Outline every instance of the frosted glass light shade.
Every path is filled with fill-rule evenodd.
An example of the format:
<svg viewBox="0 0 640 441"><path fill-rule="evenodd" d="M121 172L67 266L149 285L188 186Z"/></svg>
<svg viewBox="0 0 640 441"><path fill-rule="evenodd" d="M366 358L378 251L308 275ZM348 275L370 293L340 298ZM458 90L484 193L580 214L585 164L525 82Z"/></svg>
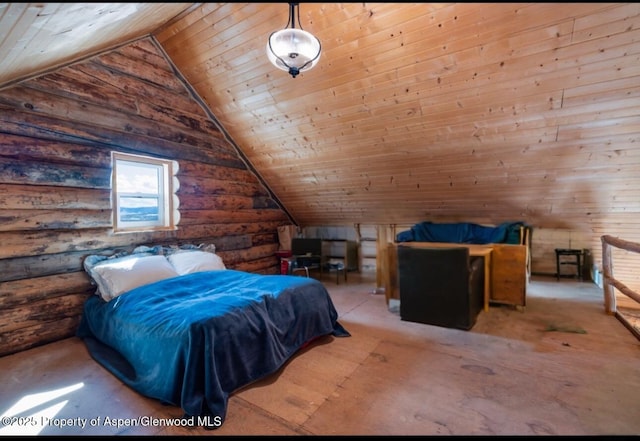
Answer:
<svg viewBox="0 0 640 441"><path fill-rule="evenodd" d="M309 70L315 66L319 60L321 51L321 45L319 40L310 33L301 29L289 28L272 33L266 45L266 51L269 59L272 64L281 70L288 71L294 78L298 73Z"/></svg>

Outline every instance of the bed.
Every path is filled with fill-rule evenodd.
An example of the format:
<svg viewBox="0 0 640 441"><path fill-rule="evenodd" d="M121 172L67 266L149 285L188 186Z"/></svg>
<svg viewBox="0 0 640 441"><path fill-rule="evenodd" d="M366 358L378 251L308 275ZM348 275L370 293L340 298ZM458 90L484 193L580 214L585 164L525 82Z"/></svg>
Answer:
<svg viewBox="0 0 640 441"><path fill-rule="evenodd" d="M336 310L324 285L315 279L288 275L263 275L228 269L214 251L192 246L158 247L139 247L131 253L122 253L107 257L96 255L86 257L84 266L96 288L96 294L86 300L77 334L84 341L91 356L119 379L141 394L182 408L185 418L214 422L215 427L225 420L228 398L234 391L276 371L300 349L316 338L327 335L346 337L350 333L339 324Z"/></svg>

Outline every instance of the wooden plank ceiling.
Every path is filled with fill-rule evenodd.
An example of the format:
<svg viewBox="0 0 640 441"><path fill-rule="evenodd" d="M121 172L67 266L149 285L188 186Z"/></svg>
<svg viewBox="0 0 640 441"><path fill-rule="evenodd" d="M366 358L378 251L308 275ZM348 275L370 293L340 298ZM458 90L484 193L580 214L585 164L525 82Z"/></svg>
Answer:
<svg viewBox="0 0 640 441"><path fill-rule="evenodd" d="M323 50L318 66L294 78L270 65L264 51L269 33L287 26L288 7L285 3L119 4L0 4L0 86L146 34L151 33L295 220L301 225L410 224L420 221L470 221L493 224L520 219L539 227L579 229L638 241L636 217L640 209L640 4L628 3L301 3L301 26L321 39Z"/></svg>

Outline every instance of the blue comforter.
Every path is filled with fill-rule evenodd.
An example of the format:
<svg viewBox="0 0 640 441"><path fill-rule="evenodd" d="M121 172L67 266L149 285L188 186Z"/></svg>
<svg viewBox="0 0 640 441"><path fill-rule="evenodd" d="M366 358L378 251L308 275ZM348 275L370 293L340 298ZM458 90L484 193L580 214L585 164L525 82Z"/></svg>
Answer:
<svg viewBox="0 0 640 441"><path fill-rule="evenodd" d="M212 416L224 421L229 395L237 389L278 370L293 354L311 340L324 335L349 336L348 332L337 322L337 313L325 287L317 280L295 276L261 275L232 270L194 273L157 282L134 289L108 302L95 295L86 301L77 335L84 340L92 357L125 383L142 394L182 408L186 416Z"/></svg>

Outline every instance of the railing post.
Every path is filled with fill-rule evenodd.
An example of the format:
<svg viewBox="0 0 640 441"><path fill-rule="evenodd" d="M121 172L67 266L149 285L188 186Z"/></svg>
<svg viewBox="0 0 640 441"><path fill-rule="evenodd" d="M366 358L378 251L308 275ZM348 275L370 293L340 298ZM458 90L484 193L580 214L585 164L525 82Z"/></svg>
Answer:
<svg viewBox="0 0 640 441"><path fill-rule="evenodd" d="M605 311L607 314L614 315L617 309L616 304L615 293L613 285L611 284L613 276L612 265L612 254L611 250L612 246L607 241L607 236L601 236L602 244L602 251L603 271L602 275L603 279L603 289L604 295Z"/></svg>

